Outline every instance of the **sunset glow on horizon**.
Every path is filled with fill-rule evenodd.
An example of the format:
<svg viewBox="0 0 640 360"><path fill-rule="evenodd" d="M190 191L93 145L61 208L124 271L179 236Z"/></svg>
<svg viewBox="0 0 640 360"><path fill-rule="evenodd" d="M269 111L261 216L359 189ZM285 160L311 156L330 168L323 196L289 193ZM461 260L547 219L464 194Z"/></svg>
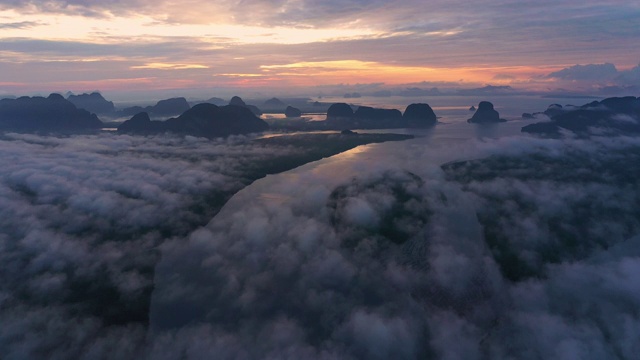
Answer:
<svg viewBox="0 0 640 360"><path fill-rule="evenodd" d="M384 1L378 2L344 1L341 6L300 1L245 1L235 4L188 1L179 6L169 1L154 3L142 0L124 4L95 4L86 0L46 2L30 1L22 2L0 1L0 68L4 77L0 87L0 95L17 95L38 92L69 90L75 92L101 90L115 93L126 91L201 89L208 92L232 93L237 89L250 89L254 91L312 93L314 87L351 86L356 91L362 84L375 84L379 88L410 86L419 83L424 87L465 88L499 85L530 91L560 91L595 93L605 88L637 86L640 80L640 52L629 46L640 39L640 6L620 0L603 5L569 2L548 6L482 0L471 9L462 2L432 1L426 6L416 1Z"/></svg>

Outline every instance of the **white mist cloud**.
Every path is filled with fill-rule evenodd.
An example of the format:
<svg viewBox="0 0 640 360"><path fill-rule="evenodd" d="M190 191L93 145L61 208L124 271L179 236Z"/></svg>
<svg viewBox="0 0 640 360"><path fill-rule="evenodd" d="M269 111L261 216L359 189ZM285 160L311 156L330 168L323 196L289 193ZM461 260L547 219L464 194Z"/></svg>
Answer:
<svg viewBox="0 0 640 360"><path fill-rule="evenodd" d="M639 140L625 137L557 140L520 137L432 146L425 140L370 146L368 150L264 179L238 193L207 225L185 233L163 234L158 230L141 231L142 226L180 228L183 220L198 216L190 206L211 189L242 187L243 166L288 150L250 145L243 137L214 142L186 137L77 136L63 139L28 135L6 135L0 143L3 152L0 194L5 207L0 238L0 348L7 358L50 357L189 359L374 358L586 358L633 358L638 351L640 293L635 275L640 268L640 225L635 216L640 190L633 179L640 150ZM77 291L78 278L116 284L119 296L132 300L152 283L149 330L139 323L109 325L86 309L88 302L60 301ZM505 246L537 269L537 275L510 280L494 245L485 238L488 226L505 235ZM435 159L480 159L456 170L466 177L455 177ZM581 235L577 246L565 243L562 236ZM115 241L109 233L132 234L126 241ZM558 253L555 259L544 252L550 248ZM149 254L147 249L157 248L159 254Z"/></svg>
<svg viewBox="0 0 640 360"><path fill-rule="evenodd" d="M33 135L5 134L0 139L2 173L0 177L0 260L3 264L0 274L0 346L4 359L45 357L55 359L86 357L131 358L142 345L146 330L144 325L153 278L153 271L159 255L157 247L169 238L186 235L193 227L206 223L220 205L220 201L252 181L246 174L254 164L277 154L288 154L291 149L253 145L248 138L238 137L214 141L190 137L133 137L110 134L59 138Z"/></svg>
<svg viewBox="0 0 640 360"><path fill-rule="evenodd" d="M636 91L636 87L640 79L640 65L634 67L626 70L618 70L612 63L605 63L601 64L596 64L574 65L546 75L549 78L576 83L586 84L592 88L600 89L604 93L615 93L627 95Z"/></svg>
<svg viewBox="0 0 640 360"><path fill-rule="evenodd" d="M618 71L614 65L610 63L606 63L602 64L575 65L549 74L548 77L570 80L590 80L604 81L611 80L618 75Z"/></svg>
<svg viewBox="0 0 640 360"><path fill-rule="evenodd" d="M431 180L424 182L415 175L399 170L385 171L359 166L359 175L351 182L341 183L340 178L327 178L319 173L281 178L277 186L287 199L283 202L259 201L245 202L241 194L206 227L192 234L188 240L167 244L157 274L152 310L152 326L156 335L174 334L177 329L205 326L243 348L238 356L277 358L308 348L305 354L313 358L335 357L346 358L420 358L430 353L432 314L437 311L452 312L463 321L473 317L470 328L491 323L502 300L490 294L498 293L502 279L486 280L485 275L498 273L482 244L475 215L457 200L458 189ZM281 325L283 321L298 335L265 339L263 334ZM323 188L325 196L305 195L308 188ZM472 331L468 343L479 342L480 331ZM467 222L476 230L459 225ZM169 312L176 308L192 310ZM386 162L382 167L395 167ZM187 264L179 259L192 259Z"/></svg>
<svg viewBox="0 0 640 360"><path fill-rule="evenodd" d="M552 168L544 181L529 177L535 170L506 172L502 179L473 181L461 189L428 166L415 165L432 149L414 150L408 158L406 149L368 164L359 164L355 180L339 176L331 181L318 171L278 179L278 188L286 200L245 202L240 196L206 227L191 235L188 242L166 244L155 293L152 325L157 336L187 336L177 342L188 352L190 341L185 329L207 328L207 333L229 342L218 351L249 357L282 357L286 354L303 354L308 357L372 358L393 355L400 358L421 358L430 354L442 358L508 358L571 357L596 358L633 357L636 321L633 308L639 297L632 283L623 279L634 270L637 254L614 249L634 246L628 235L640 230L633 217L633 202L638 193L636 187L620 187L607 175L584 164L585 179L577 183ZM589 202L599 216L591 219L583 251L576 254L558 247L559 254L572 254L563 260L541 263L542 276L513 282L506 279L485 241L474 213L494 212L495 203L487 204L479 198L498 198L509 215L499 219L515 249L536 258L537 247L557 238L545 225L548 218L567 219L567 226L583 226L575 222L575 203ZM633 158L640 144L636 139L556 140L509 138L495 142L474 144L468 154L507 156L517 170L531 164L528 156L548 156L559 161L574 161L580 166L585 159L601 163ZM403 215L404 208L416 226L407 228L408 240L397 243L380 229L388 211ZM305 197L305 188L320 187L325 196ZM533 212L508 203L511 198L533 206ZM603 207L623 216L612 219L596 210ZM401 170L408 166L422 177L422 181ZM192 309L167 316L169 308ZM605 237L609 246L591 243ZM187 265L179 261L185 257L194 260ZM180 298L168 296L180 288Z"/></svg>

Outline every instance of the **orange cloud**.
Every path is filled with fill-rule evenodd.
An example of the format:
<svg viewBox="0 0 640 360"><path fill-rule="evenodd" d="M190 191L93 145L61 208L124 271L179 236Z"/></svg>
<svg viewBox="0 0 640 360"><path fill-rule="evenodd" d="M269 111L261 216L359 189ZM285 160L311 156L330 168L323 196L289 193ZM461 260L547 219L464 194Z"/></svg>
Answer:
<svg viewBox="0 0 640 360"><path fill-rule="evenodd" d="M144 65L135 66L131 66L131 69L148 69L171 70L177 70L198 69L208 69L209 67L205 65L197 64L181 64L159 63L148 63Z"/></svg>
<svg viewBox="0 0 640 360"><path fill-rule="evenodd" d="M549 70L531 67L492 67L488 66L476 67L440 68L421 66L405 66L355 60L337 60L335 61L311 62L302 62L280 65L264 65L260 67L262 71L272 76L283 78L289 78L299 85L327 84L348 82L353 83L359 82L364 83L381 82L392 85L425 81L436 82L461 82L482 84L492 82L497 82L495 78L499 74L509 74L509 76L503 76L498 82L509 83L515 81L528 79L532 76L545 73Z"/></svg>

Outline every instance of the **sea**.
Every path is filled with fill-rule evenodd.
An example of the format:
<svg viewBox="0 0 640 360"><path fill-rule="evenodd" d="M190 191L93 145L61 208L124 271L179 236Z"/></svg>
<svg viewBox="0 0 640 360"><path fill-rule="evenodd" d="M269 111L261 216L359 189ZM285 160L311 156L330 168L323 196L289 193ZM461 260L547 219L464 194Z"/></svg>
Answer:
<svg viewBox="0 0 640 360"><path fill-rule="evenodd" d="M465 121L474 113L469 108L477 107L480 101L488 101L492 103L502 118L509 120L519 119L523 113L531 113L545 111L550 104L571 105L579 106L601 98L587 97L554 97L534 95L495 95L493 96L445 96L415 97L397 96L383 97L363 96L359 98L329 97L323 97L311 98L311 102L317 101L330 104L342 102L347 103L355 107L360 106L366 106L404 111L408 105L415 103L428 103L442 122ZM324 113L306 115L312 120L324 120ZM280 114L264 114L265 118L275 118L284 117Z"/></svg>

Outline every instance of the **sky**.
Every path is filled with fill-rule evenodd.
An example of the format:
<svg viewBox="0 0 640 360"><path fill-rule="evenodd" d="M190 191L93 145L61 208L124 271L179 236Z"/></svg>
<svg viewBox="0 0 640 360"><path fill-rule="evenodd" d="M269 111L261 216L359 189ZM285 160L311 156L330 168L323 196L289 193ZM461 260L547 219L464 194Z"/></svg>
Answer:
<svg viewBox="0 0 640 360"><path fill-rule="evenodd" d="M327 1L295 0L177 1L165 0L102 1L86 0L54 0L50 1L0 0L0 95L19 95L37 92L64 91L82 92L99 90L116 98L124 98L133 93L177 93L206 96L252 95L281 93L315 95L337 91L366 89L372 91L407 87L470 88L490 85L544 92L614 93L636 90L640 83L640 50L635 46L640 40L640 3L633 1L542 1L485 0L472 2L456 0L419 1L415 0L331 0Z"/></svg>

